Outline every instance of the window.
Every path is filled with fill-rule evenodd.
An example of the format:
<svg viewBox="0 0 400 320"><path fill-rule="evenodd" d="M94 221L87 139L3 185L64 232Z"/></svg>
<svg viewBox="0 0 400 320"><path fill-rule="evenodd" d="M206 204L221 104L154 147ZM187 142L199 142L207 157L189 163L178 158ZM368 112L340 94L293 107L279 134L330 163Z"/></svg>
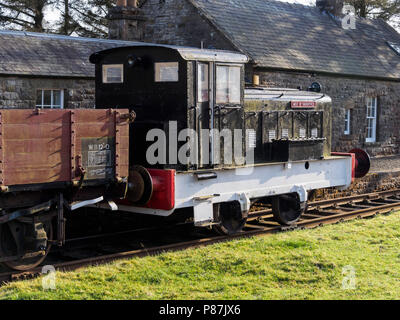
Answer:
<svg viewBox="0 0 400 320"><path fill-rule="evenodd" d="M37 90L37 94L36 105L37 108L63 108L64 106L64 91L62 90Z"/></svg>
<svg viewBox="0 0 400 320"><path fill-rule="evenodd" d="M103 65L103 83L123 83L123 64L119 65L115 64L117 65Z"/></svg>
<svg viewBox="0 0 400 320"><path fill-rule="evenodd" d="M163 63L155 63L155 81L158 82L175 82L179 81L179 63L177 62L167 62Z"/></svg>
<svg viewBox="0 0 400 320"><path fill-rule="evenodd" d="M377 98L375 97L368 97L367 100L367 131L366 142L376 142L376 132L377 112Z"/></svg>
<svg viewBox="0 0 400 320"><path fill-rule="evenodd" d="M205 63L199 63L198 66L198 71L197 75L198 79L198 89L197 93L198 97L198 102L208 102L209 100L209 65Z"/></svg>
<svg viewBox="0 0 400 320"><path fill-rule="evenodd" d="M241 68L234 66L217 66L216 75L216 103L240 103L241 94L240 90L241 86Z"/></svg>
<svg viewBox="0 0 400 320"><path fill-rule="evenodd" d="M345 125L344 134L346 135L350 135L350 131L351 115L351 111L350 109L346 109L345 112Z"/></svg>

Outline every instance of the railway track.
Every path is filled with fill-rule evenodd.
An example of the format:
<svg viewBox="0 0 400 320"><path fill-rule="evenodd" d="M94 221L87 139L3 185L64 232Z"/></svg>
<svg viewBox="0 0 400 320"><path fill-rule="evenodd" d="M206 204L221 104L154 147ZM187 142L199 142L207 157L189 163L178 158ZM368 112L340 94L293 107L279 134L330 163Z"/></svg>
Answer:
<svg viewBox="0 0 400 320"><path fill-rule="evenodd" d="M288 226L282 226L273 220L272 212L270 208L253 211L249 215L248 221L243 232L229 236L206 236L198 239L186 241L180 241L166 245L148 247L137 250L119 252L53 264L56 270L70 271L87 266L108 263L116 260L153 255L168 251L175 251L205 246L216 243L240 238L256 236L284 231L299 229L312 228L329 224L360 218L372 217L378 214L383 214L388 213L400 208L400 189L359 195L342 198L310 202L306 211L296 225ZM32 278L41 274L43 267L39 267L26 272L10 272L0 273L0 283L4 283L12 281Z"/></svg>

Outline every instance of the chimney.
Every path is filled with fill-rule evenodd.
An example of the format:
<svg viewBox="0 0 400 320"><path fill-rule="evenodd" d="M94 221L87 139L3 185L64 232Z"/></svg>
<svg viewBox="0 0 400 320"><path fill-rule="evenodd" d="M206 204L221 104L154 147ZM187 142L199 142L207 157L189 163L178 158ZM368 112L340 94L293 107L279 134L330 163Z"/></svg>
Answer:
<svg viewBox="0 0 400 320"><path fill-rule="evenodd" d="M316 0L316 5L320 10L322 12L326 12L332 14L333 16L340 17L343 15L342 11L344 0Z"/></svg>
<svg viewBox="0 0 400 320"><path fill-rule="evenodd" d="M118 40L143 41L144 37L144 31L146 19L138 6L138 0L116 0L116 6L111 8L108 16L109 22L109 38Z"/></svg>

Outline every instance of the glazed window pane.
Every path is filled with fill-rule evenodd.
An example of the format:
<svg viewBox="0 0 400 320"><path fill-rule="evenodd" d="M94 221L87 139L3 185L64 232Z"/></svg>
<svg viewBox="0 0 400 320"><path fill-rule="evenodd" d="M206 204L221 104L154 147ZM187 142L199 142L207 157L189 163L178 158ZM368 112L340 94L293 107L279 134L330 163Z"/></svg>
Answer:
<svg viewBox="0 0 400 320"><path fill-rule="evenodd" d="M229 82L228 84L229 78L229 67L225 66L217 66L217 70L216 91L216 102L219 103L228 103L229 101Z"/></svg>
<svg viewBox="0 0 400 320"><path fill-rule="evenodd" d="M122 64L120 65L103 65L103 83L123 83L123 66Z"/></svg>
<svg viewBox="0 0 400 320"><path fill-rule="evenodd" d="M155 63L155 82L178 82L179 80L179 63L177 62L166 62L164 63Z"/></svg>
<svg viewBox="0 0 400 320"><path fill-rule="evenodd" d="M64 104L64 91L62 90L40 89L42 90L37 90L36 107L39 108L63 108Z"/></svg>
<svg viewBox="0 0 400 320"><path fill-rule="evenodd" d="M198 98L198 102L208 102L209 100L209 68L208 64L203 63L199 63L201 64L198 64L198 71L197 75L198 79L198 89L197 94Z"/></svg>
<svg viewBox="0 0 400 320"><path fill-rule="evenodd" d="M240 91L240 71L241 71L240 67L232 66L217 66L216 87L216 103L240 103L241 92Z"/></svg>

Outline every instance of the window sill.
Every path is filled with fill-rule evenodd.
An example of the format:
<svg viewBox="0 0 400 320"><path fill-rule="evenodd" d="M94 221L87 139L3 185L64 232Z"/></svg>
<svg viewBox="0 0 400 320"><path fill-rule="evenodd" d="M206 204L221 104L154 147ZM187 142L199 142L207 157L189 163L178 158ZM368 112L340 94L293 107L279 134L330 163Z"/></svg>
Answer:
<svg viewBox="0 0 400 320"><path fill-rule="evenodd" d="M381 146L381 143L377 141L373 142L364 142L365 146L372 147L377 147Z"/></svg>

